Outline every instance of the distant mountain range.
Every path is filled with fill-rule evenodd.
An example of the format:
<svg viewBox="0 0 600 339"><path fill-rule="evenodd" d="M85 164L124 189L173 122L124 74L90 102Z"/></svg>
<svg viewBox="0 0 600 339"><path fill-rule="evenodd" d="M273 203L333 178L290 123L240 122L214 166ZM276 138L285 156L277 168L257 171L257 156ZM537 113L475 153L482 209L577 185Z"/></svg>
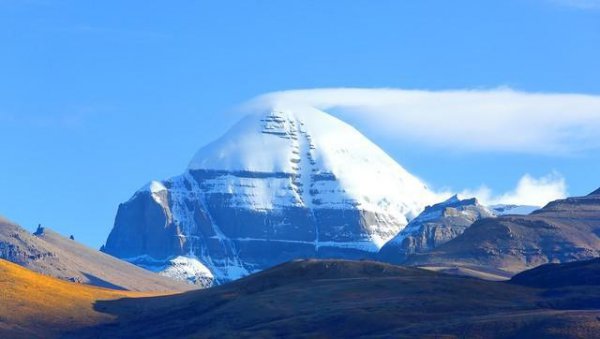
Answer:
<svg viewBox="0 0 600 339"><path fill-rule="evenodd" d="M506 215L495 218L481 219L466 229L463 234L429 252L413 255L405 263L412 265L440 267L466 267L485 271L493 270L508 277L524 270L548 263L561 263L594 258L600 256L600 189L586 196L569 198L554 201L529 215Z"/></svg>
<svg viewBox="0 0 600 339"><path fill-rule="evenodd" d="M482 205L474 198L461 200L456 195L441 203L426 207L424 211L416 218L412 220L402 231L385 245L377 255L377 259L393 263L402 263L415 253L426 253L459 236L476 221L485 218L492 218L496 215L489 209Z"/></svg>
<svg viewBox="0 0 600 339"><path fill-rule="evenodd" d="M87 247L71 239L63 237L47 228L39 228L35 234L30 233L21 227L5 219L0 218L0 258L16 263L39 273L59 278L64 280L119 290L144 291L181 291L190 290L192 286L155 274L96 250Z"/></svg>

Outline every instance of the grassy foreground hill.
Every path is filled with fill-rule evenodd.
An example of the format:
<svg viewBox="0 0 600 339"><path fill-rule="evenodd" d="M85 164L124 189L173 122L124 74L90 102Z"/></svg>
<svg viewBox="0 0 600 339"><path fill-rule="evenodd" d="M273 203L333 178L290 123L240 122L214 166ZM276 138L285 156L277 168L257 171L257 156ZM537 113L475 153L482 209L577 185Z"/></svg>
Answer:
<svg viewBox="0 0 600 339"><path fill-rule="evenodd" d="M65 281L39 274L5 260L0 260L0 337L5 338L19 337L23 338L40 337L54 337L71 330L110 322L114 320L114 316L94 310L94 304L99 300L111 300L127 297L139 297L153 295L148 293L119 291L94 287Z"/></svg>
<svg viewBox="0 0 600 339"><path fill-rule="evenodd" d="M223 286L166 297L99 302L96 308L118 316L118 325L103 325L80 332L76 336L93 337L98 335L156 337L363 337L413 337L433 336L486 338L503 337L548 337L571 338L591 337L600 331L600 304L594 301L600 294L599 286L558 290L527 287L512 283L487 281L368 261L320 260L304 260L287 263ZM127 312L135 306L137 313Z"/></svg>
<svg viewBox="0 0 600 339"><path fill-rule="evenodd" d="M600 284L538 288L520 285L516 282L493 282L368 261L316 260L304 260L287 263L222 286L172 295L153 296L132 292L114 291L66 282L34 273L1 260L0 281L1 296L0 313L0 337L67 337L82 338L237 337L421 337L428 336L490 338L521 337L525 338L538 337L571 338L592 337L600 332Z"/></svg>

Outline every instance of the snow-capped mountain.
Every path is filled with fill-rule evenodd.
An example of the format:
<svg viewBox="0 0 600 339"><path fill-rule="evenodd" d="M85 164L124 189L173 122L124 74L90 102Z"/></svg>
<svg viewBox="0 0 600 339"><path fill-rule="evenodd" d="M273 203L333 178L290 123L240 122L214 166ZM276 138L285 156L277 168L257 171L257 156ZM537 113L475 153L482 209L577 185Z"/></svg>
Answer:
<svg viewBox="0 0 600 339"><path fill-rule="evenodd" d="M396 236L385 245L377 256L382 260L397 263L403 262L410 254L419 253L430 251L438 246L451 240L462 234L466 229L479 219L495 217L495 214L489 209L478 202L476 198L466 199L460 199L455 195L445 201L428 207L415 219L414 219Z"/></svg>
<svg viewBox="0 0 600 339"><path fill-rule="evenodd" d="M313 257L361 258L376 252L437 197L417 178L406 171L382 150L349 125L330 115L314 109L289 111L276 110L246 117L219 139L199 150L183 174L164 181L154 181L134 194L131 199L119 207L114 227L104 248L106 252L160 271L167 267L173 267L172 259L183 256L195 261L193 265L205 265L218 283L228 281L291 259ZM184 272L181 266L186 262L178 259L178 272Z"/></svg>

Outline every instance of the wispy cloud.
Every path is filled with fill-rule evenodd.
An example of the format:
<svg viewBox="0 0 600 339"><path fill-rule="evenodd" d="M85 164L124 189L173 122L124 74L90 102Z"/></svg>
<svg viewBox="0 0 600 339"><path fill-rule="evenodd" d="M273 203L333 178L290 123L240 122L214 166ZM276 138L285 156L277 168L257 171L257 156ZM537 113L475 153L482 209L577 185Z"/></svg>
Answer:
<svg viewBox="0 0 600 339"><path fill-rule="evenodd" d="M565 198L567 195L567 187L565 179L557 173L552 173L542 177L536 178L526 174L519 180L515 188L505 193L496 194L488 187L484 185L474 190L466 190L460 193L462 197L477 197L482 203L487 205L502 204L508 204L542 206L553 200Z"/></svg>
<svg viewBox="0 0 600 339"><path fill-rule="evenodd" d="M323 89L297 90L269 93L252 100L246 107L254 109L277 108L299 108L308 106L335 113L343 118L349 118L362 126L376 130L383 136L396 141L409 141L425 145L457 151L495 151L562 155L600 149L600 96L579 94L529 93L504 88L489 90L463 90L441 91L381 89L333 88Z"/></svg>

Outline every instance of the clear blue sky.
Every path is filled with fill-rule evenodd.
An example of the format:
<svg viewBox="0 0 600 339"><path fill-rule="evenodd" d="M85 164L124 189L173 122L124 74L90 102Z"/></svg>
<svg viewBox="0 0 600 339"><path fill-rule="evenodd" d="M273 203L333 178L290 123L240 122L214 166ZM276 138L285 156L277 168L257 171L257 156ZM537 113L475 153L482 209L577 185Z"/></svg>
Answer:
<svg viewBox="0 0 600 339"><path fill-rule="evenodd" d="M32 230L40 222L97 248L108 236L119 203L127 200L134 191L152 179L161 179L182 173L196 149L222 134L234 121L231 108L261 93L288 89L339 87L384 87L433 90L508 87L522 91L600 94L600 4L597 0L401 1L370 0L336 1L134 1L0 0L0 213ZM379 136L375 130L363 131L407 168L437 188L450 187L457 190L486 184L496 192L509 191L525 172L539 177L555 170L566 178L570 194L584 194L600 186L600 157L597 152L566 156L501 153L477 153L445 152L414 144L404 144Z"/></svg>

